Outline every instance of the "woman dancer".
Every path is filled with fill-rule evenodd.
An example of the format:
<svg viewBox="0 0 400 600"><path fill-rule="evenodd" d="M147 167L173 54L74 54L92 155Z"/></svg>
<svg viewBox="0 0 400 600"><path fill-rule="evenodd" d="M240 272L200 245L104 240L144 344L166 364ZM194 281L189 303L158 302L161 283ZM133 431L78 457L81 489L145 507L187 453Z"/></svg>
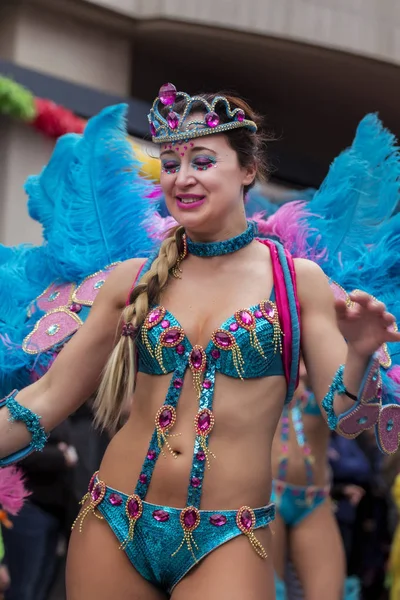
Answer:
<svg viewBox="0 0 400 600"><path fill-rule="evenodd" d="M48 432L96 390L107 362L97 401L97 422L111 429L115 427L124 401L136 388L129 420L112 440L99 470L93 477L73 534L69 554L67 584L69 600L118 597L122 599L201 598L208 594L220 598L274 598L274 583L268 524L274 519L274 505L266 505L271 491L271 472L266 467L274 433L285 400L290 402L296 383L299 355L299 315L301 311L302 350L313 390L327 412L330 425L350 435L378 422L381 385L377 360L371 356L386 341L400 341L400 335L390 329L394 319L381 304L361 293L352 296L353 306L337 301L337 313L342 333L338 330L331 290L320 268L305 259L293 262L278 243L256 241L252 224L246 224L243 196L262 172L262 138L257 132L257 118L243 101L218 95L191 97L168 84L162 87L149 116L153 142L160 144L162 167L161 183L169 211L180 225L163 243L157 255L145 262L135 258L116 268L101 289L87 321L60 354L47 374L34 384L5 398L0 423L1 455L12 453L2 464L44 445ZM368 416L360 424L353 419L362 410ZM9 432L8 416L19 422ZM29 441L28 431L33 437L27 449L17 450Z"/></svg>
<svg viewBox="0 0 400 600"><path fill-rule="evenodd" d="M324 421L314 396L308 391L308 380L303 360L300 361L300 381L291 406L285 408L273 442L272 455L273 492L271 498L276 503L276 513L274 525L273 550L275 570L280 580L284 580L288 559L292 562L301 583L305 599L312 600L323 597L329 600L342 600L345 576L345 557L339 530L334 517L329 496L329 475L327 454L329 439L329 430Z"/></svg>

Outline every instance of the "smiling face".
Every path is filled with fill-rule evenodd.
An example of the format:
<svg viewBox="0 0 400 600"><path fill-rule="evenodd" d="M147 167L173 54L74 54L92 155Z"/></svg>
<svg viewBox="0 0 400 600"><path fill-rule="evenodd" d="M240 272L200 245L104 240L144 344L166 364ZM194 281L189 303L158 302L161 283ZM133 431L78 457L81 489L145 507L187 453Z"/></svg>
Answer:
<svg viewBox="0 0 400 600"><path fill-rule="evenodd" d="M243 187L251 183L255 176L255 167L244 168L240 166L236 152L230 146L226 136L222 134L215 134L173 144L162 145L160 153L162 171L161 176L161 183L169 212L187 231L200 234L224 228L228 222L242 222L244 214Z"/></svg>

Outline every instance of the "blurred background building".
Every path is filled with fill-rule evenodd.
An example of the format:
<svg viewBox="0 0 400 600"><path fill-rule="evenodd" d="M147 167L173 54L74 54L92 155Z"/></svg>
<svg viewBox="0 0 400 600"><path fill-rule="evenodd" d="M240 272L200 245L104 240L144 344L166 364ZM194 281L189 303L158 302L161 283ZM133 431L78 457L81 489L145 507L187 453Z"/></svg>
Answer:
<svg viewBox="0 0 400 600"><path fill-rule="evenodd" d="M267 128L277 137L267 148L273 169L272 185L300 188L320 185L332 158L351 142L358 122L368 112L378 112L388 128L400 135L400 113L397 109L400 85L400 3L396 0L250 0L114 0L2 0L0 11L0 73L26 86L38 96L52 99L87 119L106 105L121 101L130 102L129 131L140 140L147 136L146 113L161 84L168 80L188 92L226 90L240 93L266 117ZM40 242L41 230L26 214L23 184L28 175L39 171L51 154L53 142L25 125L0 116L0 243Z"/></svg>

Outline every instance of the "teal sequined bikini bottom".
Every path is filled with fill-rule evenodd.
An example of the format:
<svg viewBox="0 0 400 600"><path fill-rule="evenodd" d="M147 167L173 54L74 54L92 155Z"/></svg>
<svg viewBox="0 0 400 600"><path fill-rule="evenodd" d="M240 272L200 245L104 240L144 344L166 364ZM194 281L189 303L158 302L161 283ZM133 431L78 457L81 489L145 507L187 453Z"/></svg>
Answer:
<svg viewBox="0 0 400 600"><path fill-rule="evenodd" d="M94 477L85 499L91 499L83 507L76 521L82 527L83 519L91 512L98 511L110 526L135 569L147 580L169 593L177 584L201 559L221 545L240 535L245 534L256 552L263 558L267 557L265 550L257 539L253 531L267 526L275 517L275 508L273 504L260 508L242 507L238 510L215 511L199 510L194 507L181 509L147 503L134 494L130 496L105 485L105 483Z"/></svg>
<svg viewBox="0 0 400 600"><path fill-rule="evenodd" d="M288 527L293 527L297 525L307 517L326 500L329 495L329 486L322 487L310 486L295 486L279 480L273 480L272 494L271 499L276 505L277 510Z"/></svg>

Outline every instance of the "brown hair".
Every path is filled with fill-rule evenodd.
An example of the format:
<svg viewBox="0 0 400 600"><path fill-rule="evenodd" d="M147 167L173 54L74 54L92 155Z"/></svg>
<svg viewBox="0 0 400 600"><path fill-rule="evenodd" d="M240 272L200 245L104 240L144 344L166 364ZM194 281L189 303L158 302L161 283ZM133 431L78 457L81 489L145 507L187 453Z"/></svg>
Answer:
<svg viewBox="0 0 400 600"><path fill-rule="evenodd" d="M136 355L134 341L130 336L121 336L112 353L106 366L95 403L95 420L96 424L113 432L117 428L124 404L130 401L134 390L136 371ZM161 294L168 283L170 272L177 263L179 257L183 252L183 228L178 226L173 229L162 243L158 254L149 271L145 273L133 290L129 299L129 304L124 310L121 317L124 323L134 326L137 336L151 306L159 303ZM256 180L264 180L268 171L264 153L264 145L267 140L266 136L259 130L255 133L244 127L225 132L226 137L231 147L237 154L240 166L246 167L255 163L257 170ZM232 109L240 108L245 112L246 118L254 121L260 128L262 119L241 98L219 93L200 95L210 103L218 95L225 95ZM221 123L227 122L228 118L223 103L217 103L215 110L220 118ZM205 109L202 103L194 103L191 113ZM177 102L173 110L179 113L183 110L183 104ZM244 194L254 185L255 181L244 188Z"/></svg>

